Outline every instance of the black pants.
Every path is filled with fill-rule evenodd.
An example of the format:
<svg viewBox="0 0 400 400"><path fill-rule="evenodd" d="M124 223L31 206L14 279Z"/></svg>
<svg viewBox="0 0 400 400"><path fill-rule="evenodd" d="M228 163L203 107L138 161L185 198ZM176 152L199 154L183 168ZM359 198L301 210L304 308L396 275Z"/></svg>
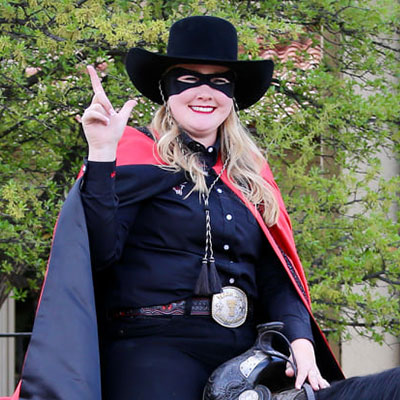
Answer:
<svg viewBox="0 0 400 400"><path fill-rule="evenodd" d="M203 389L209 376L222 363L244 352L254 344L256 333L254 325L249 322L238 328L224 328L207 316L174 316L172 317L137 317L131 320L115 321L109 326L107 338L104 340L101 360L102 368L103 400L201 400Z"/></svg>

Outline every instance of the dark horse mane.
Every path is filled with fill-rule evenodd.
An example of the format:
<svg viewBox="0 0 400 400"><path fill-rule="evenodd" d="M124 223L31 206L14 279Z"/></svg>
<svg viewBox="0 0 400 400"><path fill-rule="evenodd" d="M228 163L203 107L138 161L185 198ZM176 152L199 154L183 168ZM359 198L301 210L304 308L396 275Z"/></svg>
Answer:
<svg viewBox="0 0 400 400"><path fill-rule="evenodd" d="M321 400L345 400L349 399L366 400L393 400L400 399L400 368L396 368L372 375L365 376L348 378L348 379L334 383L328 388L319 392L317 398Z"/></svg>

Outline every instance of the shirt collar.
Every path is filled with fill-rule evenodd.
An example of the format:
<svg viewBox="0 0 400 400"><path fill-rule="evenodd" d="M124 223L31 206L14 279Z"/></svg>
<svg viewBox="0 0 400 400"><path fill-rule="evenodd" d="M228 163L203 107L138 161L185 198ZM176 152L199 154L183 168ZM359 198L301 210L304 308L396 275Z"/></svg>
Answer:
<svg viewBox="0 0 400 400"><path fill-rule="evenodd" d="M194 153L199 153L201 160L205 162L207 166L211 167L214 166L217 160L220 147L220 136L218 135L215 143L211 146L206 147L199 142L193 139L185 132L181 132L180 137L184 145L190 150Z"/></svg>

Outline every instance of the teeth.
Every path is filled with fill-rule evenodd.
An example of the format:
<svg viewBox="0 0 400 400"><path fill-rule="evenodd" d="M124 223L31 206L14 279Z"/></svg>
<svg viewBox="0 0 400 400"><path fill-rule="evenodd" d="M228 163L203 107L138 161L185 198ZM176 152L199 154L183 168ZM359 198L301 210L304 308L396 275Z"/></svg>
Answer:
<svg viewBox="0 0 400 400"><path fill-rule="evenodd" d="M196 106L192 106L191 108L196 111L205 112L209 112L213 111L213 107L206 107Z"/></svg>

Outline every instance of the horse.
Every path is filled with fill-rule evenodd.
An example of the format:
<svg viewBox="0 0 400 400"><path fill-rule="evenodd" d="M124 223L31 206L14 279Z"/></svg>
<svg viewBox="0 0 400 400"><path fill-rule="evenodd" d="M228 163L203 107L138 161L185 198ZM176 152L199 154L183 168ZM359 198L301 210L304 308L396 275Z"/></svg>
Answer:
<svg viewBox="0 0 400 400"><path fill-rule="evenodd" d="M344 380L332 383L330 387L321 390L315 393L316 400L400 400L400 367L397 367L378 373L365 376L352 377Z"/></svg>

